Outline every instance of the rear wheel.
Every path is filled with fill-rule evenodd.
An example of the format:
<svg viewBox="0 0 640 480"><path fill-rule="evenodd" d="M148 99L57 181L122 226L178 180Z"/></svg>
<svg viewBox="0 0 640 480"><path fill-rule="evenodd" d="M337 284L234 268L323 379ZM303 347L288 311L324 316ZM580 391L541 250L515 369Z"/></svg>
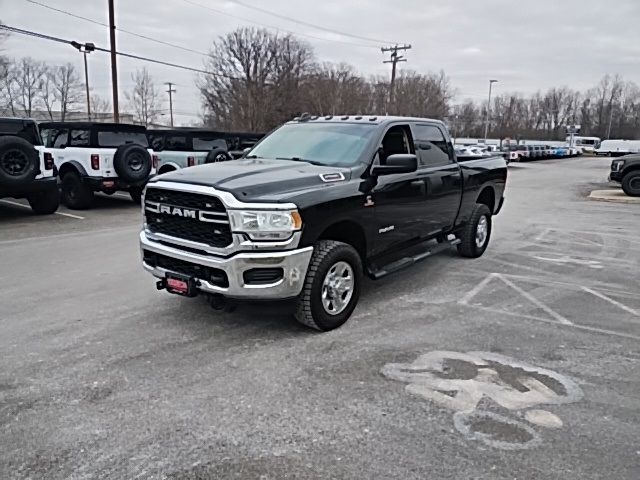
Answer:
<svg viewBox="0 0 640 480"><path fill-rule="evenodd" d="M490 239L492 227L492 215L490 209L485 204L476 204L468 221L458 236L461 241L457 248L460 255L469 258L476 258L481 256L485 251L488 245Z"/></svg>
<svg viewBox="0 0 640 480"><path fill-rule="evenodd" d="M53 214L58 209L60 201L60 197L57 185L55 188L51 188L44 191L31 194L27 197L28 202L35 214L44 215Z"/></svg>
<svg viewBox="0 0 640 480"><path fill-rule="evenodd" d="M640 170L627 173L622 180L622 189L626 195L635 197L640 196Z"/></svg>
<svg viewBox="0 0 640 480"><path fill-rule="evenodd" d="M298 299L295 317L300 323L320 331L328 331L339 327L346 322L354 310L359 297L362 274L362 263L359 255L353 247L345 243L329 240L321 240L315 246L313 255L310 262L303 289Z"/></svg>
<svg viewBox="0 0 640 480"><path fill-rule="evenodd" d="M66 206L71 209L86 209L90 207L93 201L93 191L88 186L84 184L81 177L75 172L70 172L65 174L62 180L62 199Z"/></svg>

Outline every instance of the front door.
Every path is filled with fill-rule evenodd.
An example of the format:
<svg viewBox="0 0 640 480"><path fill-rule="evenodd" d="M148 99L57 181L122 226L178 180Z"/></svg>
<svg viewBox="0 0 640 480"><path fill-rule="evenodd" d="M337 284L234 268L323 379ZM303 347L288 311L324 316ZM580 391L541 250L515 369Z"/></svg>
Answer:
<svg viewBox="0 0 640 480"><path fill-rule="evenodd" d="M367 200L375 210L375 232L374 252L376 255L410 242L420 237L426 198L426 190L424 181L416 178L416 173L379 176L376 184ZM396 125L389 127L382 140L375 163L384 164L387 157L394 154L415 153L415 149L411 132L410 125Z"/></svg>

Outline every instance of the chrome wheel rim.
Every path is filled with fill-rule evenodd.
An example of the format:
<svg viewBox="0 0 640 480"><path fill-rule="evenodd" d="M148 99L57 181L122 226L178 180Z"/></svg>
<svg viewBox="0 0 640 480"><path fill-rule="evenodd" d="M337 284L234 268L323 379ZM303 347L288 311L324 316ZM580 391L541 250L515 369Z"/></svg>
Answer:
<svg viewBox="0 0 640 480"><path fill-rule="evenodd" d="M475 240L477 248L482 248L486 241L488 234L488 221L487 217L483 215L479 220L476 230L476 236Z"/></svg>
<svg viewBox="0 0 640 480"><path fill-rule="evenodd" d="M322 302L325 312L331 315L337 315L343 312L349 304L353 296L354 286L354 273L352 268L346 261L339 261L330 268L325 276L322 285Z"/></svg>

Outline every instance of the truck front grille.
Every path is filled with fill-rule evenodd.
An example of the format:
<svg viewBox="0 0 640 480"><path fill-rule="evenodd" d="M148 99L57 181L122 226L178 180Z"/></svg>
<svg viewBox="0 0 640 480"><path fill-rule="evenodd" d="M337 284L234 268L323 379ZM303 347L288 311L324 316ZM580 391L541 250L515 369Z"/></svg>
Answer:
<svg viewBox="0 0 640 480"><path fill-rule="evenodd" d="M223 249L232 243L232 236L225 207L217 197L201 194L148 187L145 196L145 215L147 226L150 232L166 235ZM202 221L201 213L205 214L208 221ZM187 211L191 215L186 215Z"/></svg>

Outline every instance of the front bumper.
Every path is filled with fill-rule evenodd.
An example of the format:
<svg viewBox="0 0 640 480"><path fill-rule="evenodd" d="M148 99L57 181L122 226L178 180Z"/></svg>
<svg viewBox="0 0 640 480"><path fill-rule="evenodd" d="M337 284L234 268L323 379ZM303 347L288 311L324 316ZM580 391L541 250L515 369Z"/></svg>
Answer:
<svg viewBox="0 0 640 480"><path fill-rule="evenodd" d="M274 300L292 298L296 296L301 292L307 271L313 251L312 247L276 252L242 252L226 258L189 252L152 240L142 231L140 235L140 244L143 260L143 268L159 279L164 279L167 273L180 273L163 268L156 265L151 265L144 261L144 251L151 252L195 265L224 271L228 280L228 286L218 286L205 279L195 277L197 288L201 291L214 294L221 294L228 297L249 300ZM244 275L246 271L260 268L283 268L283 277L274 283L262 284L245 284Z"/></svg>

